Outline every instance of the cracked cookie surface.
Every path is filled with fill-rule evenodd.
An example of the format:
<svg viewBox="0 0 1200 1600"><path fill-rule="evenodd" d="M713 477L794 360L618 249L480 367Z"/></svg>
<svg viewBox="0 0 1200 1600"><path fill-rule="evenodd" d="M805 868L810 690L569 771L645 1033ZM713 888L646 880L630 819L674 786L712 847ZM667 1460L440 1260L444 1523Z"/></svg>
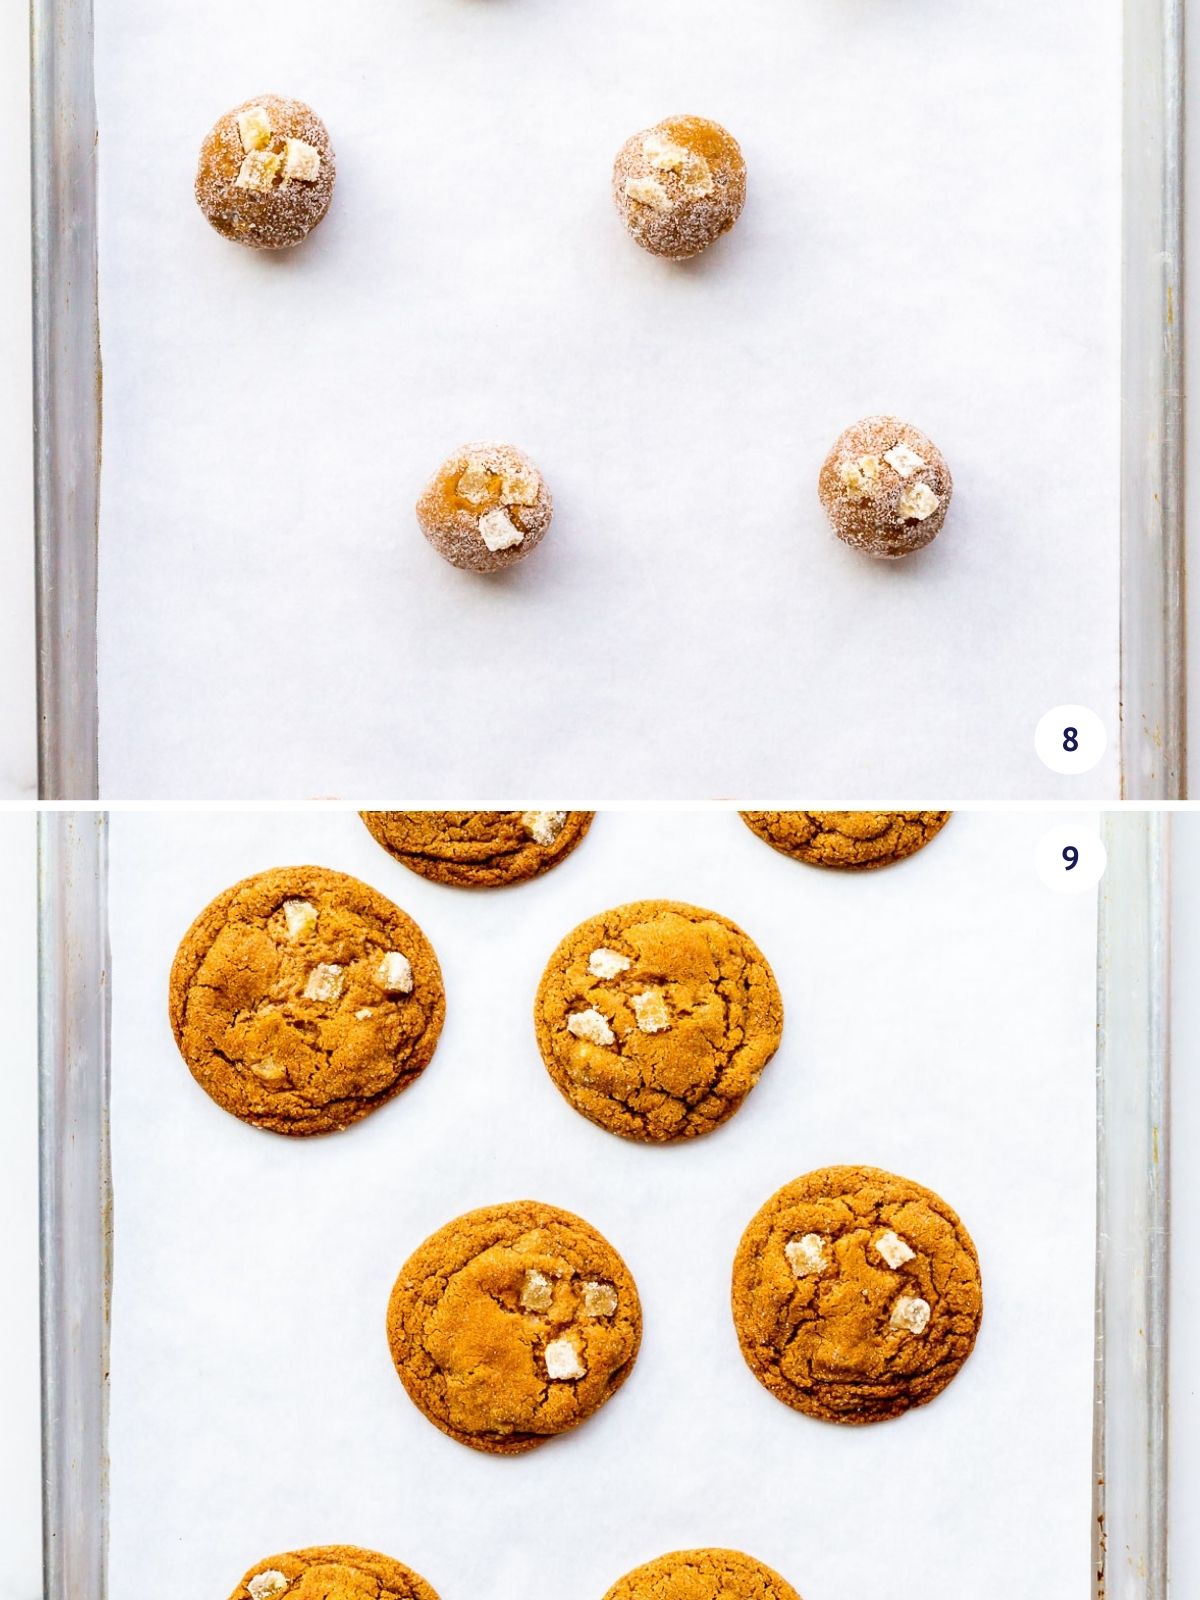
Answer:
<svg viewBox="0 0 1200 1600"><path fill-rule="evenodd" d="M393 1558L355 1547L334 1545L308 1548L273 1556L256 1564L246 1573L231 1595L229 1600L438 1600L437 1594L423 1578Z"/></svg>
<svg viewBox="0 0 1200 1600"><path fill-rule="evenodd" d="M358 1120L406 1088L430 1062L443 1024L445 1005L442 977L434 951L414 920L369 886L344 874L317 866L275 868L239 882L214 900L197 918L179 945L169 980L169 1016L178 1047L197 1082L223 1109L256 1126L287 1135L312 1135L338 1130Z"/></svg>
<svg viewBox="0 0 1200 1600"><path fill-rule="evenodd" d="M537 1202L522 1201L470 1211L439 1229L405 1263L391 1293L387 1322L388 1341L397 1372L411 1399L431 1422L456 1441L481 1451L510 1455L526 1451L586 1420L621 1386L634 1364L641 1336L640 1302L632 1275L614 1248L591 1225L570 1213Z"/></svg>
<svg viewBox="0 0 1200 1600"><path fill-rule="evenodd" d="M758 1380L783 1403L822 1420L855 1424L886 1420L931 1400L953 1380L972 1351L983 1314L979 1260L970 1236L954 1211L934 1193L906 1179L871 1167L839 1166L814 1171L781 1188L755 1215L742 1237L733 1267L732 1308L743 1357Z"/></svg>
<svg viewBox="0 0 1200 1600"><path fill-rule="evenodd" d="M607 1593L603 1600L800 1600L799 1595L777 1572L751 1557L738 1551L719 1548L704 1548L668 1553L625 1574Z"/></svg>
<svg viewBox="0 0 1200 1600"><path fill-rule="evenodd" d="M612 1133L647 1142L671 1142L709 1133L737 1111L777 1049L782 1032L783 1002L767 960L743 931L721 915L677 902L654 900L620 906L585 921L564 939L547 964L534 1005L538 1046L552 1080L575 1109Z"/></svg>
<svg viewBox="0 0 1200 1600"><path fill-rule="evenodd" d="M940 832L952 814L947 811L746 811L739 814L751 830L778 851L812 865L845 870L867 870L894 864L920 851Z"/></svg>
<svg viewBox="0 0 1200 1600"><path fill-rule="evenodd" d="M418 875L443 884L472 888L500 887L531 879L550 870L571 853L587 833L593 819L593 812L445 811L363 812L360 816L375 839L395 858Z"/></svg>

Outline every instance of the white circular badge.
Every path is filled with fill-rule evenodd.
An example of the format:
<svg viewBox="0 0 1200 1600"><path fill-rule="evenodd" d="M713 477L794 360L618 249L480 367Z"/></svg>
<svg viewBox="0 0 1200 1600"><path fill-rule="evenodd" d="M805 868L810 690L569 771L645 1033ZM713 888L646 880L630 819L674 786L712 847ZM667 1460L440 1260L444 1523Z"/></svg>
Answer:
<svg viewBox="0 0 1200 1600"><path fill-rule="evenodd" d="M1034 737L1035 749L1042 762L1053 771L1065 774L1081 774L1092 770L1103 757L1108 743L1106 726L1097 715L1085 706L1066 704L1054 708L1046 713L1038 723Z"/></svg>
<svg viewBox="0 0 1200 1600"><path fill-rule="evenodd" d="M1095 889L1103 876L1107 863L1107 853L1101 837L1094 829L1081 825L1065 824L1054 828L1042 835L1036 848L1035 863L1038 875L1049 888L1061 893L1077 893Z"/></svg>

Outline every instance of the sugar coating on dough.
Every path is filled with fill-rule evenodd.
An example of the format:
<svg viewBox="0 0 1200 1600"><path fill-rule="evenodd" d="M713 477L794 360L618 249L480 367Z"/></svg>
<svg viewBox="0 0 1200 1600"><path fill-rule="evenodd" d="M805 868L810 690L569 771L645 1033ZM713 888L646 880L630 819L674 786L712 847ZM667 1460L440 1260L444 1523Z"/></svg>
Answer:
<svg viewBox="0 0 1200 1600"><path fill-rule="evenodd" d="M411 1084L432 1058L444 1017L444 990L437 958L417 924L382 895L352 877L326 869L307 866L268 870L231 887L205 908L181 941L170 976L170 1019L178 1046L195 1079L219 1105L245 1121L277 1133L304 1135L335 1131L361 1118ZM392 989L380 977L396 975L385 959L402 950L411 980L406 988Z"/></svg>
<svg viewBox="0 0 1200 1600"><path fill-rule="evenodd" d="M879 558L896 559L912 553L931 542L944 525L953 490L951 471L937 446L919 429L893 416L870 416L852 425L840 435L821 468L818 485L819 497L837 536L852 547Z"/></svg>
<svg viewBox="0 0 1200 1600"><path fill-rule="evenodd" d="M500 443L475 443L462 446L442 464L424 491L416 507L417 522L430 543L449 563L466 570L492 573L523 559L537 546L549 528L553 514L552 497L538 469L528 457L511 445Z"/></svg>
<svg viewBox="0 0 1200 1600"><path fill-rule="evenodd" d="M741 812L742 819L753 832L780 852L811 865L844 870L867 870L891 865L918 852L938 834L952 815L947 811L906 812L884 811L832 812L747 812Z"/></svg>
<svg viewBox="0 0 1200 1600"><path fill-rule="evenodd" d="M420 1575L388 1556L351 1546L327 1546L302 1549L273 1556L252 1566L232 1592L229 1600L439 1600L435 1591Z"/></svg>
<svg viewBox="0 0 1200 1600"><path fill-rule="evenodd" d="M677 260L695 257L736 224L746 199L746 164L736 139L718 124L702 117L672 117L631 137L617 154L613 177L613 197L627 229L638 244L653 254Z"/></svg>
<svg viewBox="0 0 1200 1600"><path fill-rule="evenodd" d="M972 1351L982 1317L982 1293L978 1257L970 1237L956 1213L932 1191L901 1177L869 1167L832 1167L810 1173L783 1187L764 1204L745 1230L735 1258L732 1287L733 1314L743 1357L763 1386L789 1406L825 1421L858 1424L893 1418L936 1397L954 1379ZM816 1270L795 1271L793 1245L815 1236L823 1242L823 1258ZM892 1238L902 1241L908 1254L885 1245L894 1259L882 1258L878 1246Z"/></svg>
<svg viewBox="0 0 1200 1600"><path fill-rule="evenodd" d="M603 1600L801 1600L796 1590L776 1571L742 1552L717 1547L674 1552L661 1556L626 1574L611 1587Z"/></svg>
<svg viewBox="0 0 1200 1600"><path fill-rule="evenodd" d="M565 859L587 834L594 814L590 812L423 812L362 812L362 818L372 835L388 852L414 872L433 881L469 888L500 888L539 876Z"/></svg>
<svg viewBox="0 0 1200 1600"><path fill-rule="evenodd" d="M534 1201L483 1208L455 1219L426 1240L403 1267L393 1288L388 1313L388 1340L396 1369L411 1399L436 1426L456 1440L481 1451L506 1454L524 1452L584 1421L619 1388L632 1368L640 1341L641 1313L635 1282L620 1256L596 1230L577 1216Z"/></svg>
<svg viewBox="0 0 1200 1600"><path fill-rule="evenodd" d="M575 1109L612 1133L647 1142L668 1142L706 1134L735 1113L779 1046L783 1018L782 999L767 960L742 930L718 914L676 902L649 901L618 907L586 921L566 936L547 964L535 1003L535 1027L540 1052L553 1081Z"/></svg>
<svg viewBox="0 0 1200 1600"><path fill-rule="evenodd" d="M201 147L195 184L196 201L212 226L226 238L253 248L280 249L298 245L324 218L332 197L336 172L335 158L324 123L305 102L277 95L261 95L224 114L209 132Z"/></svg>

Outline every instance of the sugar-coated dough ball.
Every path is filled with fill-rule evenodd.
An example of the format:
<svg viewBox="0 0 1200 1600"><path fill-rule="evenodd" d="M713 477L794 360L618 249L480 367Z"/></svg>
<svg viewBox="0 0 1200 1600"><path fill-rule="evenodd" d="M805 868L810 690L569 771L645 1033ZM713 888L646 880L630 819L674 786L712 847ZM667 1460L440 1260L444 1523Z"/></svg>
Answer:
<svg viewBox="0 0 1200 1600"><path fill-rule="evenodd" d="M869 416L843 431L821 468L818 494L839 539L875 557L896 558L910 554L932 542L944 524L953 488L950 470L938 447L920 430L892 416Z"/></svg>
<svg viewBox="0 0 1200 1600"><path fill-rule="evenodd" d="M520 451L507 444L481 443L462 446L441 466L419 500L416 510L419 526L437 551L456 567L482 572L496 571L522 561L542 539L550 525L553 511L552 498L537 467Z"/></svg>
<svg viewBox="0 0 1200 1600"><path fill-rule="evenodd" d="M720 124L695 116L672 117L629 139L616 158L613 183L614 198L628 230L637 243L653 254L679 260L695 257L736 224L746 200L746 165L738 142Z"/></svg>
<svg viewBox="0 0 1200 1600"><path fill-rule="evenodd" d="M278 249L298 245L323 218L331 201L335 178L335 160L325 125L311 108L299 100L265 94L248 101L221 117L206 137L201 148L195 187L197 202L209 222L222 236L253 248Z"/></svg>

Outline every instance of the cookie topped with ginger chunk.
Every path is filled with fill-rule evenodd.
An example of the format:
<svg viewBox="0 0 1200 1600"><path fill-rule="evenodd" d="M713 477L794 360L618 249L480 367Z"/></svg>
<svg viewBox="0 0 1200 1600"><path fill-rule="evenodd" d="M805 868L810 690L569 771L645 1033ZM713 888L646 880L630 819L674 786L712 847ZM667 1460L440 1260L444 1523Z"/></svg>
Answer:
<svg viewBox="0 0 1200 1600"><path fill-rule="evenodd" d="M535 1029L542 1058L556 1086L576 1110L609 1131L631 1139L662 1144L708 1134L735 1113L755 1085L780 1042L784 1010L779 990L765 956L737 925L716 913L678 902L653 900L620 906L585 921L563 940L546 967L535 1002Z"/></svg>
<svg viewBox="0 0 1200 1600"><path fill-rule="evenodd" d="M521 1201L472 1210L442 1227L421 1245L399 1272L390 1298L387 1321L388 1342L396 1370L408 1394L424 1415L448 1436L481 1452L520 1454L585 1421L624 1383L635 1361L641 1337L641 1307L634 1279L618 1252L580 1217L535 1201Z"/></svg>

